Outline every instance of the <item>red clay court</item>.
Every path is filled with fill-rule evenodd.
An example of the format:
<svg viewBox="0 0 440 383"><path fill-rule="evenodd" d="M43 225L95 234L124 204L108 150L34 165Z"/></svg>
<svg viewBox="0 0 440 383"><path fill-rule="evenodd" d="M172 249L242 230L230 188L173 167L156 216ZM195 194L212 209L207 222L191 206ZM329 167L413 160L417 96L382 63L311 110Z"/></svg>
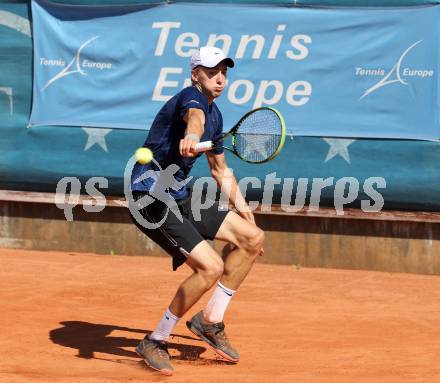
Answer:
<svg viewBox="0 0 440 383"><path fill-rule="evenodd" d="M146 331L151 331L182 278L190 272L185 266L172 277L169 258L115 256L71 253L26 251L2 249L0 253L0 297L2 303L0 353L0 382L70 382L92 383L129 382L219 382L223 383L266 382L324 383L363 382L440 382L440 368L438 361L440 354L440 278L435 276L384 273L380 272L298 268L287 266L257 264L232 302L225 319L229 336L242 355L241 363L234 365L222 361L203 343L195 338L185 327L185 321L206 302L207 297L180 321L169 344L176 373L171 377L164 377L146 367L133 350Z"/></svg>

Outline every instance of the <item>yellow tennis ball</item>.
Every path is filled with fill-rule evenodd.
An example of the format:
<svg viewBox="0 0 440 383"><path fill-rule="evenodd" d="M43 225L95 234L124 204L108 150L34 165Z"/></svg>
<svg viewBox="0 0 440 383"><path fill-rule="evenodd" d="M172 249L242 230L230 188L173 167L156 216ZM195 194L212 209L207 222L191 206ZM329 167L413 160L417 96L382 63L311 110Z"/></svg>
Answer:
<svg viewBox="0 0 440 383"><path fill-rule="evenodd" d="M153 159L153 155L152 151L148 148L142 147L143 148L138 148L135 153L135 158L137 162L143 165L148 163Z"/></svg>

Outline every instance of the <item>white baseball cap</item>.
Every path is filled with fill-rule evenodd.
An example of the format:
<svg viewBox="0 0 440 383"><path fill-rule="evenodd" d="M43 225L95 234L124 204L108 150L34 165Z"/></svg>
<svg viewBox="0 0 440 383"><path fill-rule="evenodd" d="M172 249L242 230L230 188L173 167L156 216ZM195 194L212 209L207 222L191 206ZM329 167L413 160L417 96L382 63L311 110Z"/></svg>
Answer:
<svg viewBox="0 0 440 383"><path fill-rule="evenodd" d="M219 64L220 62L225 61L225 63L228 67L233 68L234 66L234 61L230 58L225 56L224 52L220 49L216 47L205 46L197 50L192 54L190 64L192 69L196 68L197 66L201 66L209 68L212 68Z"/></svg>

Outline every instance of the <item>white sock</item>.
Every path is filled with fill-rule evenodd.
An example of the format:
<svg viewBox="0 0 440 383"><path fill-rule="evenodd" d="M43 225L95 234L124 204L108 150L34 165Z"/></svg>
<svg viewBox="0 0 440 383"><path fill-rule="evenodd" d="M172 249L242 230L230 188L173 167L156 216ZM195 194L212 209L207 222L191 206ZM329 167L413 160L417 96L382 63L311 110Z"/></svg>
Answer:
<svg viewBox="0 0 440 383"><path fill-rule="evenodd" d="M172 331L180 318L171 313L168 307L163 316L154 332L150 334L149 339L160 341L167 341Z"/></svg>
<svg viewBox="0 0 440 383"><path fill-rule="evenodd" d="M233 297L236 291L228 288L223 285L219 282L217 282L217 285L213 294L206 307L203 311L205 320L206 320L212 323L217 323L223 321L224 314L232 297Z"/></svg>

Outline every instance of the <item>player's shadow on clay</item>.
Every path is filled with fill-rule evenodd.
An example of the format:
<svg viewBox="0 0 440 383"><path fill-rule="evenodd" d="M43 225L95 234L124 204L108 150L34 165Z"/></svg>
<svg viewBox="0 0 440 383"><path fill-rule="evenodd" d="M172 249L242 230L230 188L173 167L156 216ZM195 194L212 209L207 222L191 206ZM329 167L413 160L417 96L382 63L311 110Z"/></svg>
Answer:
<svg viewBox="0 0 440 383"><path fill-rule="evenodd" d="M135 358L139 360L139 356L135 353L134 349L143 337L152 332L140 329L136 329L111 325L97 324L78 321L64 321L59 323L63 326L50 331L49 336L52 342L61 346L79 350L78 351L77 357L88 359L101 359L121 363L127 363L127 360L119 359L110 359L94 355L97 353L109 354L121 357ZM206 347L183 344L179 340L199 340L190 336L172 334L171 340L168 344L173 359L188 361L196 361L219 364L229 364L229 362L215 359L206 360L200 356L206 351ZM139 334L136 338L111 335L115 331L127 332ZM177 354L173 350L177 350ZM127 350L126 348L134 350Z"/></svg>

